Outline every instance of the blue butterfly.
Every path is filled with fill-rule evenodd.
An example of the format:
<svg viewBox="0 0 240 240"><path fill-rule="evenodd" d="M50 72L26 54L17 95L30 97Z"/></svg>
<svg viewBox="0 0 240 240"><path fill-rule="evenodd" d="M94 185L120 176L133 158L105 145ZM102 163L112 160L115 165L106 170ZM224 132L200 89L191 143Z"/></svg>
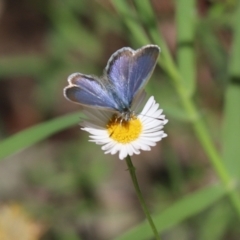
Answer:
<svg viewBox="0 0 240 240"><path fill-rule="evenodd" d="M106 110L117 111L123 119L128 120L132 113L131 109L133 101L143 92L144 87L148 81L156 65L158 56L160 51L159 47L155 45L147 45L135 51L129 47L125 47L115 52L110 58L105 69L102 77L97 77L90 75L86 75L79 73L71 74L68 78L69 85L64 88L64 96L69 100L87 107L91 107Z"/></svg>

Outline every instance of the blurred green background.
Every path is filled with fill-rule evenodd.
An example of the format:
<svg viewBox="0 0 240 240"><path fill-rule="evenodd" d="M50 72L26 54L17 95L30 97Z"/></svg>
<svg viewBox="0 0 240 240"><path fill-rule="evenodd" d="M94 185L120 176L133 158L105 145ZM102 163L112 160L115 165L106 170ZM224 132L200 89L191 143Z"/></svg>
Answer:
<svg viewBox="0 0 240 240"><path fill-rule="evenodd" d="M143 222L145 218L135 194L125 162L118 160L117 156L104 155L99 146L88 142L88 135L80 130L78 123L82 115L80 106L71 103L64 99L62 92L67 83L67 78L71 73L78 72L100 76L111 54L122 47L129 46L135 49L145 44L158 44L162 49L162 54L153 75L146 88L149 95L154 95L169 120L164 131L169 135L149 152L133 157L133 162L136 167L140 186L148 206L156 218L156 224L164 240L183 240L187 239L212 240L224 239L233 240L240 240L239 219L240 213L238 193L240 150L239 140L240 128L239 100L240 66L240 34L236 27L240 24L240 10L238 0L197 0L161 1L89 0L0 0L0 159L0 240L60 240L151 239L148 226ZM206 125L206 130L223 159L225 166L222 175L220 166L214 163L214 153L198 122L199 121ZM191 108L190 101L197 105L197 116ZM224 178L225 170L230 177Z"/></svg>

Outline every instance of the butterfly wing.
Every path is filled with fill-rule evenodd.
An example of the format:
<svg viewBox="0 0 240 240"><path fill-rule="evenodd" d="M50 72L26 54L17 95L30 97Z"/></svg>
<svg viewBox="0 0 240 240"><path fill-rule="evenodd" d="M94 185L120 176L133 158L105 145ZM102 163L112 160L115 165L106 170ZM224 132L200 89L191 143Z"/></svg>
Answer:
<svg viewBox="0 0 240 240"><path fill-rule="evenodd" d="M74 102L85 106L92 107L102 108L108 110L116 110L118 109L116 104L114 100L107 90L104 84L104 79L99 79L95 77L89 75L85 75L80 73L73 73L75 74L71 74L68 78L69 86L67 86L64 90L64 96L69 100Z"/></svg>
<svg viewBox="0 0 240 240"><path fill-rule="evenodd" d="M154 45L147 45L135 51L128 47L120 49L112 55L105 69L104 76L100 79L92 76L79 73L75 73L69 76L68 80L69 84L64 90L64 96L69 100L84 106L102 108L108 110L115 110L122 112L130 109L133 100L143 89L151 75L155 67L160 50L158 46Z"/></svg>
<svg viewBox="0 0 240 240"><path fill-rule="evenodd" d="M113 86L116 93L126 107L130 108L133 100L136 95L141 92L148 81L156 65L158 56L160 51L159 47L155 45L147 45L135 51L130 48L126 47L119 50L113 54L109 60L106 68L105 73L110 82Z"/></svg>

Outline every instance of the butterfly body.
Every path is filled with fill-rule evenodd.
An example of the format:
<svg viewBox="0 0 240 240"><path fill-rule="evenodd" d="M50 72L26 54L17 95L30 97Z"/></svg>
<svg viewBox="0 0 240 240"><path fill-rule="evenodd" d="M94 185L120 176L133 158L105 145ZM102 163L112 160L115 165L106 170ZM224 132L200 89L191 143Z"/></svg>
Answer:
<svg viewBox="0 0 240 240"><path fill-rule="evenodd" d="M159 46L153 45L147 45L135 51L128 47L125 47L117 51L112 55L107 64L102 77L95 77L95 76L78 73L71 74L68 78L69 85L64 90L64 96L69 100L87 107L97 108L100 109L114 111L118 113L119 117L127 121L131 117L132 113L131 109L133 101L141 94L155 67L160 50Z"/></svg>

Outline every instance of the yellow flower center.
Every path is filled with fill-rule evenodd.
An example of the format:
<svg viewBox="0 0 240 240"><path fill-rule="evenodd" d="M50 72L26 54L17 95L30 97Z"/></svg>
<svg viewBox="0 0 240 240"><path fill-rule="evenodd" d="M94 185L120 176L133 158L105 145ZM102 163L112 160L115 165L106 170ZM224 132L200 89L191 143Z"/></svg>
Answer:
<svg viewBox="0 0 240 240"><path fill-rule="evenodd" d="M142 124L140 120L135 116L132 116L129 120L125 120L115 114L114 114L110 120L107 125L107 130L109 134L110 137L114 140L120 143L126 144L135 140L138 138L142 131Z"/></svg>

